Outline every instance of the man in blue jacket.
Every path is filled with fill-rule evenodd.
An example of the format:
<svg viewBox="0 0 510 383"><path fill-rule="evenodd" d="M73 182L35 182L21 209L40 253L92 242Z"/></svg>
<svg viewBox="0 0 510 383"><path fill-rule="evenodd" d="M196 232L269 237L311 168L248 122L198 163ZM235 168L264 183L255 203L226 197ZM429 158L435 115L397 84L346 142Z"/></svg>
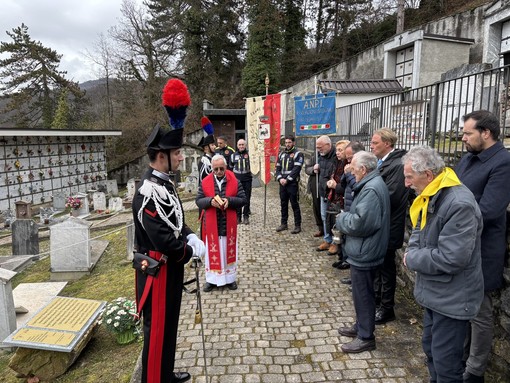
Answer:
<svg viewBox="0 0 510 383"><path fill-rule="evenodd" d="M426 355L431 382L443 382L462 383L464 369L462 359L465 339L469 321L475 317L483 299L483 278L481 269L480 240L483 225L480 211L473 195L466 186L462 185L453 170L447 167L435 149L423 146L415 146L403 157L405 184L415 190L417 195L410 209L410 216L413 229L403 261L408 269L416 272L414 294L416 301L424 308L422 346Z"/></svg>
<svg viewBox="0 0 510 383"><path fill-rule="evenodd" d="M349 212L343 212L337 216L336 226L345 236L344 252L350 265L353 301L356 314L356 323L352 326L339 328L338 333L343 336L355 338L354 340L341 346L342 352L353 353L374 350L376 346L374 331L375 327L375 309L374 280L376 271L384 261L389 238L390 222L390 202L388 190L377 169L377 157L372 153L362 151L355 154L352 160L351 168L356 180L356 184L353 188L354 198Z"/></svg>
<svg viewBox="0 0 510 383"><path fill-rule="evenodd" d="M506 209L510 201L510 154L498 140L500 132L499 121L495 115L485 110L471 112L463 117L464 123L462 140L468 152L461 160L455 169L459 178L473 193L482 213L483 221L481 252L485 294L481 309L475 318L471 320L471 331L468 335L469 356L466 362L466 370L464 374L464 382L476 383L483 382L493 338L493 316L492 293L503 286L503 271L506 248Z"/></svg>

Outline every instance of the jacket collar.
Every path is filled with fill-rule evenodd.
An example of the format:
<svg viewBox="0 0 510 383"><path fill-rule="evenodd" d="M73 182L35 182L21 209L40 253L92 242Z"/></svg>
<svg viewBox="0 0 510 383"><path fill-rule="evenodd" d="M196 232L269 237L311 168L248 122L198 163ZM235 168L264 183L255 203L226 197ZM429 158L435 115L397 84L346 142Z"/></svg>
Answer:
<svg viewBox="0 0 510 383"><path fill-rule="evenodd" d="M365 185L368 182L374 178L380 175L379 171L376 169L366 175L362 180L354 185L353 190L356 193L360 191Z"/></svg>
<svg viewBox="0 0 510 383"><path fill-rule="evenodd" d="M495 144L488 148L477 154L468 153L469 157L470 155L470 160L473 158L477 158L483 163L487 161L493 157L498 152L503 149L505 149L503 145L500 141L499 141L495 143Z"/></svg>

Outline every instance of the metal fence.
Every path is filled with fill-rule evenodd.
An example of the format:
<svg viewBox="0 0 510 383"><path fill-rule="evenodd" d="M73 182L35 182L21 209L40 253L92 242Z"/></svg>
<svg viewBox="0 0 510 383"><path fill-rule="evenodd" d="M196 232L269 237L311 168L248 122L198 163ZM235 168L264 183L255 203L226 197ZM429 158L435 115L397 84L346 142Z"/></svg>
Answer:
<svg viewBox="0 0 510 383"><path fill-rule="evenodd" d="M510 65L440 82L428 86L404 91L401 93L383 97L347 106L337 109L337 134L333 140L345 139L361 141L368 149L372 133L381 127L388 127L396 131L399 137L398 147L406 149L416 145L428 145L437 148L449 165L454 166L463 153L462 136L462 116L475 110L484 109L491 111L500 117L502 130L501 139L510 136L510 106L509 83ZM314 150L315 137L299 138L297 143L300 148Z"/></svg>

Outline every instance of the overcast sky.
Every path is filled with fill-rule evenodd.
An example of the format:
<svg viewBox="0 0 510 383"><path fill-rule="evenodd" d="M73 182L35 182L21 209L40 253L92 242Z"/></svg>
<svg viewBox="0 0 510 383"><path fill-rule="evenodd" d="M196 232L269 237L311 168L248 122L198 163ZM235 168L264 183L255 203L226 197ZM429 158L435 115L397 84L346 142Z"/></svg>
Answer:
<svg viewBox="0 0 510 383"><path fill-rule="evenodd" d="M82 82L97 78L91 64L83 55L88 48L89 52L94 50L94 44L100 33L106 34L110 27L117 24L120 17L120 7L122 0L0 0L0 41L5 42L13 41L5 32L17 27L24 23L28 28L28 32L32 39L41 42L43 46L51 48L62 54L60 69L67 71L67 79Z"/></svg>

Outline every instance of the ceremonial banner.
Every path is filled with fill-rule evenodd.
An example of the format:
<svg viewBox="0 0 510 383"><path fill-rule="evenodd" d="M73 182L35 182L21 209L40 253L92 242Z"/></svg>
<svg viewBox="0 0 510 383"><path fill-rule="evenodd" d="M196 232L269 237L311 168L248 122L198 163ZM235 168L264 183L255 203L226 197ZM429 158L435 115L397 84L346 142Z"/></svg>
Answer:
<svg viewBox="0 0 510 383"><path fill-rule="evenodd" d="M247 99L246 103L247 117L248 143L248 149L250 153L250 165L253 174L260 172L261 181L266 185L270 180L270 157L278 155L280 143L280 135L282 119L282 98L280 94L276 94L263 97L256 97Z"/></svg>
<svg viewBox="0 0 510 383"><path fill-rule="evenodd" d="M335 93L308 95L302 97L295 97L295 110L296 136L316 136L336 133L336 97Z"/></svg>

